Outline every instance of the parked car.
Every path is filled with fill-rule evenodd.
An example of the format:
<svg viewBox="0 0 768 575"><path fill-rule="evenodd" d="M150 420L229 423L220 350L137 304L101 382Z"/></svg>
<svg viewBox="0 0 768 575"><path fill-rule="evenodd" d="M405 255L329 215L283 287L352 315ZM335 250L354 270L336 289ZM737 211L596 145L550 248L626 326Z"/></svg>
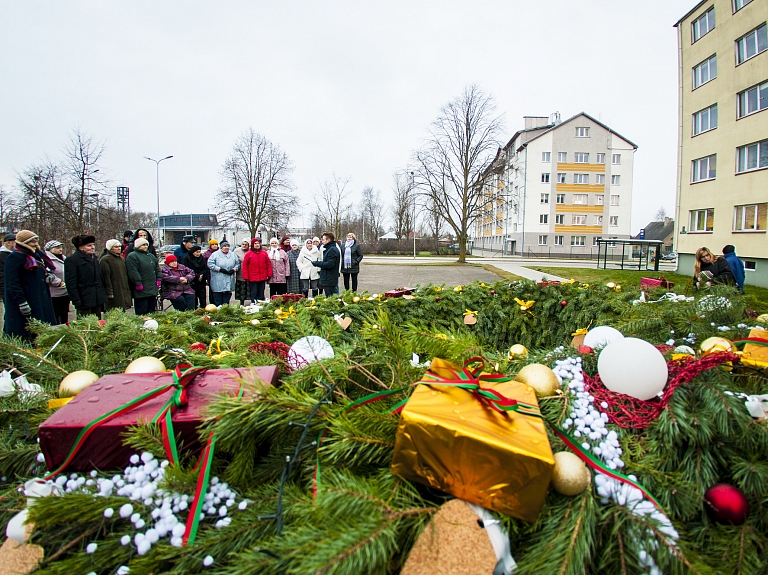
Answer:
<svg viewBox="0 0 768 575"><path fill-rule="evenodd" d="M678 255L674 252L669 252L671 253L661 255L661 260L664 261L669 261L676 260Z"/></svg>
<svg viewBox="0 0 768 575"><path fill-rule="evenodd" d="M178 244L172 244L170 245L164 245L157 248L158 255L162 253L165 254L169 253L173 253L176 249L180 247Z"/></svg>

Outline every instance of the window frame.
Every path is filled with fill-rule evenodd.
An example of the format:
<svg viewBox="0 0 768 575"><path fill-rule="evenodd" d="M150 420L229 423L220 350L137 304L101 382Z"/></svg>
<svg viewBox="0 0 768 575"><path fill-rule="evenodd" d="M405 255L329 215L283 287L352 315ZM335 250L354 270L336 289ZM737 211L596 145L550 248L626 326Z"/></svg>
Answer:
<svg viewBox="0 0 768 575"><path fill-rule="evenodd" d="M604 153L596 153L596 163L599 164L605 164L605 158L606 154Z"/></svg>
<svg viewBox="0 0 768 575"><path fill-rule="evenodd" d="M603 238L601 237L603 236L593 236L593 240L592 247L598 247L598 241Z"/></svg>
<svg viewBox="0 0 768 575"><path fill-rule="evenodd" d="M553 245L556 246L564 246L564 236L562 235L556 235L554 236L553 237Z"/></svg>
<svg viewBox="0 0 768 575"><path fill-rule="evenodd" d="M621 175L615 174L611 176L611 186L620 186L621 179Z"/></svg>
<svg viewBox="0 0 768 575"><path fill-rule="evenodd" d="M576 236L572 235L571 238L571 247L585 247L586 245L586 236L584 235ZM579 238L582 241L578 242Z"/></svg>
<svg viewBox="0 0 768 575"><path fill-rule="evenodd" d="M589 138L589 127L576 127L576 136L574 137L581 138Z"/></svg>
<svg viewBox="0 0 768 575"><path fill-rule="evenodd" d="M595 197L595 205L604 206L604 194L596 194Z"/></svg>
<svg viewBox="0 0 768 575"><path fill-rule="evenodd" d="M587 224L587 215L585 214L572 214L572 221L571 225L580 226L586 226Z"/></svg>
<svg viewBox="0 0 768 575"><path fill-rule="evenodd" d="M701 208L703 209L689 210L689 233L713 233L714 229L714 208ZM699 229L693 225L695 216L698 224L698 217L695 215L704 213L704 229ZM709 227L711 221L711 227Z"/></svg>
<svg viewBox="0 0 768 575"><path fill-rule="evenodd" d="M718 120L718 104L715 103L692 114L692 137L694 137L717 128ZM709 127L705 129L699 129L697 132L697 126L701 126L701 120L703 117L704 112L707 112L707 120ZM712 120L714 116L714 126Z"/></svg>
<svg viewBox="0 0 768 575"><path fill-rule="evenodd" d="M768 139L750 143L736 148L736 174L742 174L765 169L768 168ZM756 146L756 151L755 156L756 162L756 166L752 168L747 167L741 170L742 158L742 150L747 153L747 162L748 160L748 149L753 146ZM761 164L761 160L765 160L765 164ZM765 158L763 158L763 154L765 154ZM761 153L764 148L765 151Z"/></svg>
<svg viewBox="0 0 768 575"><path fill-rule="evenodd" d="M564 172L558 172L557 175L557 182L555 183L563 183L561 184L567 183L566 178L567 174Z"/></svg>
<svg viewBox="0 0 768 575"><path fill-rule="evenodd" d="M737 6L737 2L738 4L739 0L732 0L732 9L734 14L752 2L752 0L741 0L742 2L741 6Z"/></svg>
<svg viewBox="0 0 768 575"><path fill-rule="evenodd" d="M612 154L612 165L621 165L621 154Z"/></svg>
<svg viewBox="0 0 768 575"><path fill-rule="evenodd" d="M589 185L589 173L573 173L573 183L580 185Z"/></svg>
<svg viewBox="0 0 768 575"><path fill-rule="evenodd" d="M610 206L619 206L620 204L620 195L618 194L611 194L610 199ZM615 203L614 201L615 198Z"/></svg>
<svg viewBox="0 0 768 575"><path fill-rule="evenodd" d="M549 214L548 213L546 214L540 214L540 219L539 223L542 225L548 225L548 218Z"/></svg>
<svg viewBox="0 0 768 575"><path fill-rule="evenodd" d="M540 204L549 204L549 198L550 194L548 193L541 193L540 196Z"/></svg>
<svg viewBox="0 0 768 575"><path fill-rule="evenodd" d="M735 205L734 208L732 231L736 233L765 233L768 222L768 203L762 202L760 203ZM754 228L745 228L744 224L747 214L745 208L754 208ZM761 229L760 225L761 205L763 220ZM741 228L737 228L737 220L741 219ZM739 210L741 210L741 216L739 219Z"/></svg>
<svg viewBox="0 0 768 575"><path fill-rule="evenodd" d="M551 152L542 152L542 163L551 163Z"/></svg>
<svg viewBox="0 0 768 575"><path fill-rule="evenodd" d="M617 215L613 215L609 216L609 226L612 227L618 227L618 220L619 216Z"/></svg>
<svg viewBox="0 0 768 575"><path fill-rule="evenodd" d="M768 51L768 23L764 22L751 30L734 41L735 49L735 58L736 66L738 66L767 51ZM750 56L746 56L744 59L740 59L740 42L745 41L746 43L746 38L752 34L755 34L755 53ZM763 49L760 51L760 39L759 30L763 29L764 42Z"/></svg>
<svg viewBox="0 0 768 575"><path fill-rule="evenodd" d="M579 163L588 164L589 162L589 152L575 152L574 155L574 163ZM579 160L580 157L584 158L583 160Z"/></svg>
<svg viewBox="0 0 768 575"><path fill-rule="evenodd" d="M543 234L538 236L538 245L541 246L547 246L548 244L548 234Z"/></svg>
<svg viewBox="0 0 768 575"><path fill-rule="evenodd" d="M716 53L700 62L692 68L692 75L693 85L692 90L695 90L717 78L717 55ZM697 83L697 78L701 78L697 71L703 69L704 64L707 64L708 78L707 80L699 83ZM711 73L711 62L714 61L714 77Z"/></svg>
<svg viewBox="0 0 768 575"><path fill-rule="evenodd" d="M737 120L757 113L764 110L768 109L768 80L749 87L736 94L737 100ZM742 96L744 97L745 103L748 103L747 95L752 89L756 90L755 98L757 106L754 111L742 114ZM760 105L761 100L765 102L765 106L761 108ZM761 95L765 92L764 96Z"/></svg>
<svg viewBox="0 0 768 575"><path fill-rule="evenodd" d="M564 222L564 218L565 214L555 214L555 225L565 225Z"/></svg>
<svg viewBox="0 0 768 575"><path fill-rule="evenodd" d="M697 18L691 22L691 44L693 44L699 40L715 28L715 19L714 4ZM711 24L704 33L701 33L701 27L697 26L702 20L707 20L707 25ZM698 28L698 36L696 32Z"/></svg>
<svg viewBox="0 0 768 575"><path fill-rule="evenodd" d="M550 177L551 173L542 173L541 176L541 183L550 183Z"/></svg>
<svg viewBox="0 0 768 575"><path fill-rule="evenodd" d="M566 202L566 194L564 193L557 193L556 196L556 204L565 204ZM562 201L559 200L563 199L562 200Z"/></svg>
<svg viewBox="0 0 768 575"><path fill-rule="evenodd" d="M567 152L558 152L558 163L567 163Z"/></svg>
<svg viewBox="0 0 768 575"><path fill-rule="evenodd" d="M575 205L588 205L588 194L579 194L576 193L572 194L572 201L571 203ZM576 201L582 199L582 197L584 201Z"/></svg>
<svg viewBox="0 0 768 575"><path fill-rule="evenodd" d="M605 174L595 174L595 185L605 185Z"/></svg>
<svg viewBox="0 0 768 575"><path fill-rule="evenodd" d="M690 182L691 184L715 180L716 179L717 163L717 154L711 154L711 155L691 160L691 178ZM700 163L704 160L708 160L707 168L708 177L696 179L696 175L700 173ZM715 159L715 168L713 171L710 164L712 164L711 159ZM712 174L714 170L714 176Z"/></svg>
<svg viewBox="0 0 768 575"><path fill-rule="evenodd" d="M605 217L601 214L597 214L596 216L595 214L595 221L594 225L597 225L602 226L603 224L603 217Z"/></svg>

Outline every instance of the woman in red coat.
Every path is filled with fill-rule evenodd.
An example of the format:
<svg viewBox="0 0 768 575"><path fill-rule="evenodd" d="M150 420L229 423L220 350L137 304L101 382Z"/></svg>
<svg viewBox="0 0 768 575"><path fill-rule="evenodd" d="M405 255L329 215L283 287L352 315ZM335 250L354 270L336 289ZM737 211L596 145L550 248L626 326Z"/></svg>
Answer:
<svg viewBox="0 0 768 575"><path fill-rule="evenodd" d="M251 241L251 248L245 255L242 266L243 277L249 283L250 298L252 302L261 301L265 301L265 286L266 282L272 275L272 268L270 259L265 250L261 249L261 238L253 238Z"/></svg>

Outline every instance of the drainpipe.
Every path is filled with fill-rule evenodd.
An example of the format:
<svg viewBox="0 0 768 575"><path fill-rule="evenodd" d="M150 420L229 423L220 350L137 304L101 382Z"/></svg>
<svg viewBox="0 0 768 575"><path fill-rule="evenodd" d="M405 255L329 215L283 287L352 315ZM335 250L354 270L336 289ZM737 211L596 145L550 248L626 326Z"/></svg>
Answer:
<svg viewBox="0 0 768 575"><path fill-rule="evenodd" d="M522 237L521 246L521 257L524 257L525 243L525 228L526 208L527 200L526 202L527 192L527 157L528 155L527 144L524 144L523 146L525 150L524 171L523 177L524 177L523 205Z"/></svg>
<svg viewBox="0 0 768 575"><path fill-rule="evenodd" d="M682 178L682 168L683 156L682 152L683 132L683 105L682 101L683 95L683 79L682 36L682 27L678 25L678 90L679 94L678 111L678 151L677 182L674 233L673 244L673 251L679 252L678 238L680 225L680 209ZM679 256L676 263L679 267Z"/></svg>

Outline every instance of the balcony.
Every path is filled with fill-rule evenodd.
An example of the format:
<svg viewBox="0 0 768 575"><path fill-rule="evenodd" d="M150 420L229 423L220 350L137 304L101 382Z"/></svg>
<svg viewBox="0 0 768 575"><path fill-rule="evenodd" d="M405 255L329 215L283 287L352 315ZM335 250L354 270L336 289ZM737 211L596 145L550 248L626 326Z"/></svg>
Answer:
<svg viewBox="0 0 768 575"><path fill-rule="evenodd" d="M591 234L603 234L603 226L574 225L555 225L555 233L585 234L583 235Z"/></svg>
<svg viewBox="0 0 768 575"><path fill-rule="evenodd" d="M557 166L558 171L563 172L567 171L576 172L605 172L605 164L577 163L558 163Z"/></svg>
<svg viewBox="0 0 768 575"><path fill-rule="evenodd" d="M576 184L558 183L556 186L556 191L559 192L584 193L604 193L605 189L605 184Z"/></svg>
<svg viewBox="0 0 768 575"><path fill-rule="evenodd" d="M603 214L605 206L603 205L570 204L556 204L556 213L571 213L571 212L587 214Z"/></svg>

